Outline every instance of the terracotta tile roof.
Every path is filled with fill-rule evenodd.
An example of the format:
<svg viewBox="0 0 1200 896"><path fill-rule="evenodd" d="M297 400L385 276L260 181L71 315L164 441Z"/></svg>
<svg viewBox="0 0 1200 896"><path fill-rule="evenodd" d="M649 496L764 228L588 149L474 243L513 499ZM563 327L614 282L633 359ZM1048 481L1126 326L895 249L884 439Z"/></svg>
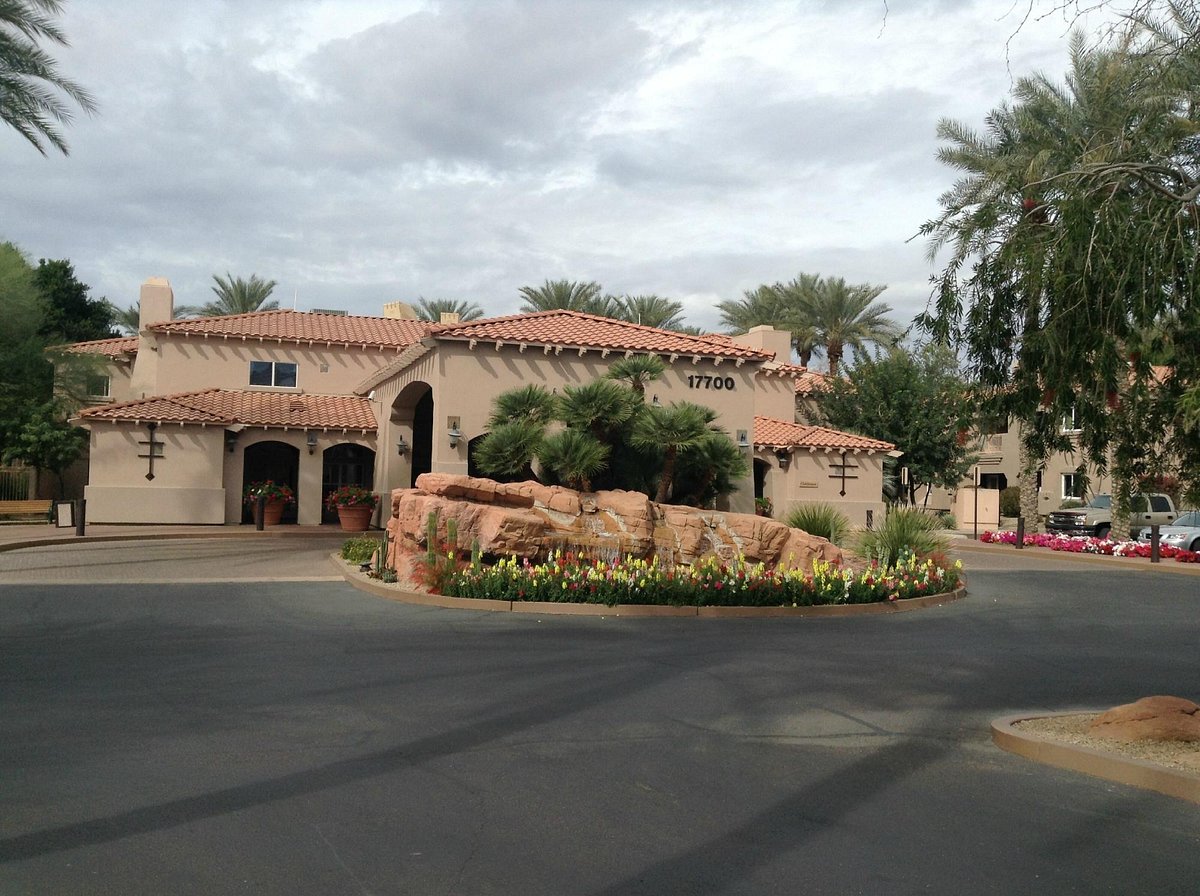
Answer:
<svg viewBox="0 0 1200 896"><path fill-rule="evenodd" d="M829 390L831 379L828 374L801 367L797 368L799 372L796 377L795 386L796 393L800 395L808 395L817 392Z"/></svg>
<svg viewBox="0 0 1200 896"><path fill-rule="evenodd" d="M131 336L74 343L64 347L65 351L72 353L90 353L99 354L114 358L129 354L136 354L139 342L138 337Z"/></svg>
<svg viewBox="0 0 1200 896"><path fill-rule="evenodd" d="M327 314L286 310L278 310L228 316L173 320L152 325L149 329L162 334L251 339L271 339L285 342L394 347L403 347L419 340L427 334L430 324L416 320Z"/></svg>
<svg viewBox="0 0 1200 896"><path fill-rule="evenodd" d="M133 421L227 425L239 423L251 426L372 431L378 428L368 400L355 396L319 395L302 393L209 389L201 391L154 397L82 410L78 416L84 422L100 421L129 422Z"/></svg>
<svg viewBox="0 0 1200 896"><path fill-rule="evenodd" d="M803 424L756 415L754 425L754 446L772 449L795 447L877 451L891 451L895 446L891 443L823 427Z"/></svg>
<svg viewBox="0 0 1200 896"><path fill-rule="evenodd" d="M570 348L589 348L652 353L760 360L770 359L774 355L711 336L698 336L659 329L575 311L554 310L543 312L477 320L464 323L431 326L430 332L435 338L463 341L496 342Z"/></svg>

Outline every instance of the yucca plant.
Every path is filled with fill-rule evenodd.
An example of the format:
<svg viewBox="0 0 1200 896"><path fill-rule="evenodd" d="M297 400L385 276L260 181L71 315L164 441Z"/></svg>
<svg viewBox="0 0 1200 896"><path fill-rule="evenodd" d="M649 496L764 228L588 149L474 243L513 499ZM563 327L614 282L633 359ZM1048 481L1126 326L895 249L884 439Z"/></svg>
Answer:
<svg viewBox="0 0 1200 896"><path fill-rule="evenodd" d="M857 544L857 553L884 566L893 566L905 555L912 554L921 557L947 550L948 544L939 518L915 508L892 508L878 528L864 531L859 537Z"/></svg>
<svg viewBox="0 0 1200 896"><path fill-rule="evenodd" d="M824 538L836 545L842 545L850 528L849 518L834 506L828 503L818 502L794 505L785 521L789 527L799 529L811 535Z"/></svg>

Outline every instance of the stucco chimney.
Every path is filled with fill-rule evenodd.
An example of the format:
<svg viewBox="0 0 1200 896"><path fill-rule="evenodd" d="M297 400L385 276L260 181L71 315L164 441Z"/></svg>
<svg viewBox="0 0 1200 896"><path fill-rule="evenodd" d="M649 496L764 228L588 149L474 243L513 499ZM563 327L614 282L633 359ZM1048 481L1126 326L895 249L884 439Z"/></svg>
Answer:
<svg viewBox="0 0 1200 896"><path fill-rule="evenodd" d="M440 312L440 324L456 324L460 322L460 315L456 312Z"/></svg>
<svg viewBox="0 0 1200 896"><path fill-rule="evenodd" d="M413 320L417 319L417 315L412 306L403 302L397 301L384 304L383 309L383 317L393 319L404 319Z"/></svg>
<svg viewBox="0 0 1200 896"><path fill-rule="evenodd" d="M751 348L775 352L775 361L779 363L792 363L791 348L791 332L784 330L777 330L769 325L761 325L752 328L746 333L731 337L733 341Z"/></svg>
<svg viewBox="0 0 1200 896"><path fill-rule="evenodd" d="M173 291L168 280L161 277L150 277L142 284L140 292L139 311L139 330L144 330L148 325L169 321L173 318Z"/></svg>

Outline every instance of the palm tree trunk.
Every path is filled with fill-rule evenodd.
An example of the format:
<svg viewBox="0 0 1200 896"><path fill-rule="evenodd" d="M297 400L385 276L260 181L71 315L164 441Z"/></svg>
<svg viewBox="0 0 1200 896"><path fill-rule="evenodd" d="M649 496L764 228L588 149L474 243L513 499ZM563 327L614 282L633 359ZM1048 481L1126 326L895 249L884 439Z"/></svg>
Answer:
<svg viewBox="0 0 1200 896"><path fill-rule="evenodd" d="M676 452L674 448L668 447L665 453L664 463L655 499L656 503L665 503L669 495L672 483L675 463L676 459Z"/></svg>
<svg viewBox="0 0 1200 896"><path fill-rule="evenodd" d="M843 354L843 346L840 342L830 341L826 348L831 376L836 376L838 372L838 367Z"/></svg>

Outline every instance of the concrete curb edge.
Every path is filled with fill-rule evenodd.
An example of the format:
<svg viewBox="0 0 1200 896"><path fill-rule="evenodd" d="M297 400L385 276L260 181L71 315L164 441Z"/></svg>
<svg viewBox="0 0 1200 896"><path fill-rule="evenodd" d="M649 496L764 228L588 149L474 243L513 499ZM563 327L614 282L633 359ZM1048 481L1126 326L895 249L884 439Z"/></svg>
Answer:
<svg viewBox="0 0 1200 896"><path fill-rule="evenodd" d="M1085 709L1059 713L1026 713L1002 717L991 722L992 739L997 746L1004 750L1034 761L1126 785L1148 790L1200 804L1200 776L1163 767L1146 761L1118 756L1020 731L1014 727L1016 723L1030 719L1079 714Z"/></svg>

